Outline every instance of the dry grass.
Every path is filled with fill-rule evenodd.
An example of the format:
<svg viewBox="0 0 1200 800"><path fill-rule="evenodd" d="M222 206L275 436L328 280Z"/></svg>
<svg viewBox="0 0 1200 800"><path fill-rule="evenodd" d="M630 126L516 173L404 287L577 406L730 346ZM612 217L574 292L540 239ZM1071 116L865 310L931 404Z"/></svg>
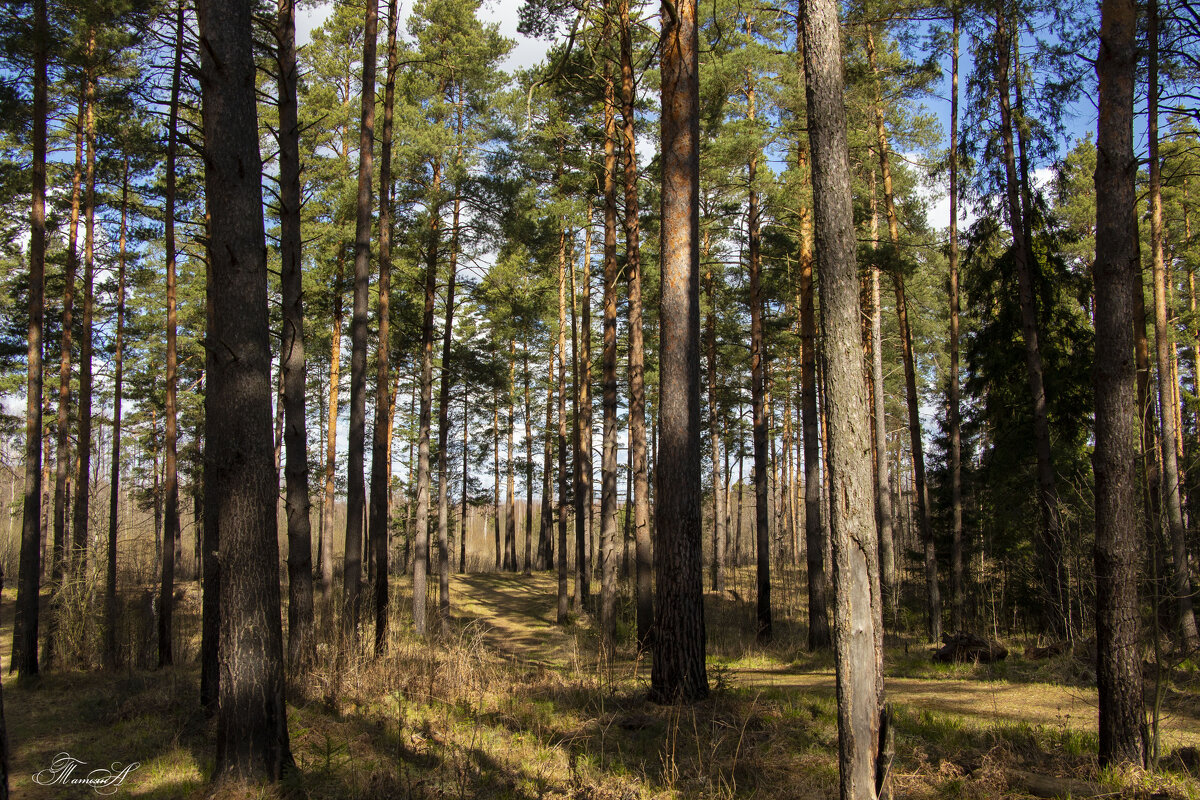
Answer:
<svg viewBox="0 0 1200 800"><path fill-rule="evenodd" d="M685 709L646 703L648 664L633 652L627 623L615 658L602 661L586 614L564 628L553 624L554 577L480 574L454 578L454 619L426 643L409 635L411 591L401 580L392 597L390 651L378 661L361 652L335 657L337 607L320 612L318 666L288 687L290 738L298 769L279 789L222 792L221 797L394 798L519 798L523 800L633 800L637 798L756 798L794 800L837 796L836 728L830 660L803 652L804 622L782 615L772 644L753 643L752 606L731 594L705 598L710 632L710 699ZM1098 769L1089 695L1079 688L1004 679L957 667L943 674L889 678L889 694L897 704L896 796L918 798L1022 796L1008 782L1012 768L1094 780L1123 796L1200 797L1200 781L1183 773L1103 773ZM51 674L33 686L5 685L16 797L90 797L90 788L74 794L33 785L29 777L62 750L96 766L119 760L142 762L117 795L153 798L203 798L212 766L212 725L198 710L194 638L188 633L181 666L159 671L67 671ZM181 631L196 631L194 585L184 590ZM1200 729L1191 717L1177 717L1171 730L1187 738ZM917 657L890 652L898 672L917 671ZM0 623L11 631L11 605L7 602ZM1049 707L1062 707L1066 713L1046 716Z"/></svg>

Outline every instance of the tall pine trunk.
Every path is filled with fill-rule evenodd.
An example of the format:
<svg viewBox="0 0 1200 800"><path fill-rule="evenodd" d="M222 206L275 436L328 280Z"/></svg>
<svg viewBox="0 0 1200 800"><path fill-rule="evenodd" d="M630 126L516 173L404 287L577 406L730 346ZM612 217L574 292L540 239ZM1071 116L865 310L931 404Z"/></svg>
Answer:
<svg viewBox="0 0 1200 800"><path fill-rule="evenodd" d="M835 612L835 657L838 709L840 790L843 800L874 799L886 780L887 766L879 763L883 703L881 601L879 594L878 551L873 513L873 480L868 437L869 425L860 341L860 307L846 130L840 36L836 4L830 0L815 0L801 5L809 134L811 144L817 263L824 335L821 350L826 397Z"/></svg>
<svg viewBox="0 0 1200 800"><path fill-rule="evenodd" d="M295 0L279 0L276 27L279 135L281 295L283 320L279 360L282 373L286 455L285 468L289 595L288 612L288 663L293 675L302 674L316 659L314 624L309 481L308 477L305 350L302 273L301 194L295 29Z"/></svg>
<svg viewBox="0 0 1200 800"><path fill-rule="evenodd" d="M31 198L29 260L29 275L25 442L25 467L18 591L14 620L12 654L9 668L24 677L34 677L38 671L38 641L39 585L41 576L42 458L42 372L44 305L46 160L48 101L47 63L49 46L45 0L34 0L33 72Z"/></svg>
<svg viewBox="0 0 1200 800"><path fill-rule="evenodd" d="M704 614L702 598L702 509L700 432L699 193L699 30L695 0L679 0L677 4L663 3L661 45L662 263L662 290L660 320L660 387L658 404L661 445L656 455L655 474L668 477L656 483L656 597L650 696L661 702L695 701L707 697Z"/></svg>
<svg viewBox="0 0 1200 800"><path fill-rule="evenodd" d="M210 348L206 398L207 488L212 494L220 538L220 682L214 778L217 782L276 781L293 766L286 717L276 519L278 487L274 482L267 271L251 30L251 5L230 0L202 0L198 3L202 89L206 195L210 216L208 256L211 271L209 332L221 348Z"/></svg>
<svg viewBox="0 0 1200 800"><path fill-rule="evenodd" d="M118 245L117 296L113 370L114 389L109 496L109 512L105 598L105 663L108 669L115 669L118 665L117 627L118 617L117 584L117 548L119 528L118 521L121 459L124 335L126 290L127 237L130 156L127 152L123 162L120 223ZM201 538L197 530L197 542Z"/></svg>
<svg viewBox="0 0 1200 800"><path fill-rule="evenodd" d="M567 244L568 234L564 226L559 234L558 271L558 316L557 363L558 378L557 391L557 415L558 421L557 442L558 478L557 551L556 557L557 577L557 598L556 621L559 625L567 623L569 611L567 534L568 497L569 491L567 466L568 430L566 410L566 300Z"/></svg>
<svg viewBox="0 0 1200 800"><path fill-rule="evenodd" d="M164 428L164 507L166 536L170 538L163 547L158 624L158 659L160 668L173 663L172 639L176 542L179 536L179 504L177 454L178 425L177 420L177 316L175 216L177 133L184 27L184 8L181 3L176 11L175 61L172 74L168 117L165 174L165 214L166 296L167 305Z"/></svg>
<svg viewBox="0 0 1200 800"><path fill-rule="evenodd" d="M337 270L334 278L327 422L323 501L322 506L322 533L318 557L318 577L323 601L327 606L331 599L333 574L333 531L336 501L336 447L340 381L340 355L344 313L343 308L344 257L340 246L337 258Z"/></svg>
<svg viewBox="0 0 1200 800"><path fill-rule="evenodd" d="M362 566L365 488L364 483L367 351L370 271L370 250L372 227L372 170L375 115L375 95L378 0L367 0L365 11L361 91L361 111L359 137L359 159L356 210L353 306L351 325L351 375L348 444L347 514L345 544L343 631L349 645L357 645L361 609L360 585Z"/></svg>
<svg viewBox="0 0 1200 800"><path fill-rule="evenodd" d="M600 632L601 646L611 651L616 635L617 441L617 344L616 319L617 315L616 182L617 155L616 150L615 81L610 60L605 62L603 116L604 120L604 235L602 365L602 404L603 426L601 476L601 567ZM607 13L603 39L611 38Z"/></svg>
<svg viewBox="0 0 1200 800"><path fill-rule="evenodd" d="M949 166L949 193L950 215L948 246L949 274L949 333L950 365L948 394L951 506L951 588L952 626L956 632L965 629L965 589L964 582L962 482L961 457L961 417L959 371L959 315L960 311L958 261L959 253L958 230L958 98L960 14L956 7L953 13L952 49L951 110Z"/></svg>
<svg viewBox="0 0 1200 800"><path fill-rule="evenodd" d="M1094 559L1096 573L1097 673L1101 764L1145 764L1146 750L1141 663L1138 648L1139 627L1138 576L1139 526L1137 516L1137 407L1134 329L1138 269L1135 177L1137 170L1133 150L1133 115L1136 62L1137 11L1133 0L1104 0L1101 11L1100 49L1096 67L1099 79L1099 123L1095 180L1097 202L1095 283L1096 361L1094 380L1096 396L1096 445L1094 459L1096 486L1096 535ZM1151 0L1151 32L1154 36L1155 0Z"/></svg>

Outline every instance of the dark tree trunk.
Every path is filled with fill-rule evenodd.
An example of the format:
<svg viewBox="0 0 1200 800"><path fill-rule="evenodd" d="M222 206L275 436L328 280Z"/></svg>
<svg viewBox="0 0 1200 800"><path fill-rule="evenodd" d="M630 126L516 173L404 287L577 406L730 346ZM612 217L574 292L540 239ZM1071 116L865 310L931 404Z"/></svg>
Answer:
<svg viewBox="0 0 1200 800"><path fill-rule="evenodd" d="M77 455L78 472L75 484L75 497L72 509L72 569L80 576L85 574L89 530L91 459L91 440L93 373L93 320L95 261L95 151L96 147L95 104L96 83L94 74L89 66L87 81L87 126L85 134L87 149L85 172L85 200L84 295L81 321L82 331L80 347L79 408ZM94 58L95 49L95 30L89 32L88 59Z"/></svg>
<svg viewBox="0 0 1200 800"><path fill-rule="evenodd" d="M219 646L220 642L221 592L219 505L217 495L217 468L206 421L203 452L203 478L202 579L202 612L200 702L206 716L211 717L218 712L220 676ZM208 341L213 341L215 328L213 311L215 274L211 254L206 252L206 334ZM205 374L204 409L207 422L214 409L211 393L207 391L209 378L217 367L214 348L205 348ZM211 228L211 212L207 212L213 200L206 197L206 238Z"/></svg>
<svg viewBox="0 0 1200 800"><path fill-rule="evenodd" d="M45 0L34 0L33 75L31 196L28 311L29 321L27 358L24 495L17 599L15 611L10 669L24 677L34 677L38 671L38 640L39 586L41 574L42 462L42 339L44 315L45 215L48 92L47 70L48 46L47 14Z"/></svg>
<svg viewBox="0 0 1200 800"><path fill-rule="evenodd" d="M1104 0L1101 9L1100 49L1096 67L1099 79L1099 123L1095 182L1097 203L1095 283L1096 363L1094 378L1096 397L1096 446L1093 459L1096 482L1096 536L1094 556L1096 573L1097 673L1101 764L1145 764L1146 750L1141 665L1138 647L1139 610L1137 589L1140 536L1137 514L1137 423L1134 327L1134 302L1138 270L1135 178L1138 166L1133 153L1133 112L1137 51L1137 14L1134 0ZM1151 0L1151 20L1156 10Z"/></svg>
<svg viewBox="0 0 1200 800"><path fill-rule="evenodd" d="M73 307L78 257L77 242L82 183L84 120L86 108L86 81L81 85L76 115L75 158L72 180L72 194L63 296L57 418L57 434L53 507L53 545L51 553L51 580L56 585L61 578L64 561L67 511L67 485L70 466L70 382L73 327ZM46 658L52 658L53 634L47 637ZM51 617L47 628L52 628L54 623Z"/></svg>
<svg viewBox="0 0 1200 800"><path fill-rule="evenodd" d="M266 255L252 45L251 5L231 0L202 0L198 3L207 197L210 215L209 248L211 306L210 367L207 377L206 432L210 490L215 501L217 527L222 533L219 570L221 586L219 711L214 779L219 782L276 781L293 766L286 721L276 519L278 487L274 483Z"/></svg>
<svg viewBox="0 0 1200 800"><path fill-rule="evenodd" d="M533 482L533 471L532 448L533 444L532 429L532 409L530 401L530 373L527 352L523 363L524 400L525 452L525 473L526 487L524 523L525 537L523 574L531 575L533 563L532 540Z"/></svg>
<svg viewBox="0 0 1200 800"><path fill-rule="evenodd" d="M176 246L174 224L176 192L176 169L178 110L183 51L184 7L181 3L176 10L175 61L172 74L168 117L165 174L165 236L167 315L164 428L165 438L164 463L164 506L166 535L171 538L163 548L158 621L158 664L162 667L173 663L173 636L174 576L176 564L176 542L179 537L179 504L177 454L178 425L177 420L177 347Z"/></svg>
<svg viewBox="0 0 1200 800"><path fill-rule="evenodd" d="M295 29L295 0L279 0L276 28L279 134L281 292L283 320L281 335L280 366L282 373L286 455L285 467L289 597L288 612L288 663L293 675L303 674L316 658L314 622L311 541L305 394L305 350L302 275L301 194Z"/></svg>
<svg viewBox="0 0 1200 800"><path fill-rule="evenodd" d="M397 68L396 40L398 24L398 0L390 0L388 6L387 56L388 62L385 82L384 121L381 141L378 306L377 372L376 377L375 420L373 429L369 511L368 538L374 562L375 656L380 657L385 653L387 644L389 577L388 565L390 457L392 402L390 367L390 291L392 212L392 148L395 83Z"/></svg>
<svg viewBox="0 0 1200 800"><path fill-rule="evenodd" d="M660 320L660 410L661 446L655 462L656 475L670 477L656 481L656 542L656 598L650 697L662 702L691 702L707 697L709 688L706 674L704 612L702 598L702 509L700 427L699 206L699 32L695 0L680 0L677 4L663 3L661 44L662 264L662 290Z"/></svg>
<svg viewBox="0 0 1200 800"><path fill-rule="evenodd" d="M829 577L825 567L829 541L822 525L820 439L815 360L817 325L815 311L811 220L807 214L803 214L801 220L800 283L801 367L801 414L804 457L806 566L807 572L809 619L808 646L810 650L826 649L832 644L828 613L829 607ZM739 533L741 512L741 489L739 485ZM741 459L739 455L739 473L741 469Z"/></svg>
<svg viewBox="0 0 1200 800"><path fill-rule="evenodd" d="M1006 185L1007 206L1013 237L1014 268L1017 275L1022 327L1033 416L1037 465L1040 526L1037 548L1048 609L1043 619L1050 630L1066 633L1064 565L1058 555L1062 548L1061 533L1057 510L1057 489L1051 450L1046 396L1031 264L1019 194L1020 183L1016 172L1009 91L1009 34L999 6L996 21L997 76Z"/></svg>
<svg viewBox="0 0 1200 800"><path fill-rule="evenodd" d="M836 4L830 0L814 0L801 6L809 130L812 156L817 265L824 334L821 344L828 427L828 450L835 606L835 657L838 707L840 787L842 799L875 798L886 775L878 761L883 699L881 605L875 521L873 517L873 480L868 435L869 425L860 341L860 308L847 146L840 37Z"/></svg>
<svg viewBox="0 0 1200 800"><path fill-rule="evenodd" d="M440 237L441 163L436 157L432 163L433 176L428 205L429 219L421 345L420 402L419 406L415 528L413 535L414 546L413 569L413 606L414 630L419 637L426 634L426 608L430 490L430 459L429 444L432 410L432 384L435 298Z"/></svg>
<svg viewBox="0 0 1200 800"><path fill-rule="evenodd" d="M370 270L370 248L372 228L372 170L374 135L378 0L366 0L362 68L358 182L357 186L353 302L351 326L351 373L348 447L347 512L345 546L343 632L349 646L357 645L361 607L360 586L362 566L365 488L364 484L367 350Z"/></svg>
<svg viewBox="0 0 1200 800"><path fill-rule="evenodd" d="M958 231L958 158L957 151L960 14L956 8L953 13L950 150L950 185L949 189L950 219L948 248L949 262L949 333L950 365L948 400L950 452L951 518L952 549L951 554L951 624L956 633L963 631L965 626L965 600L963 542L961 451L961 421L959 367L959 289L958 258L959 254Z"/></svg>
<svg viewBox="0 0 1200 800"><path fill-rule="evenodd" d="M509 355L510 365L507 388L508 402L506 456L505 536L504 543L504 571L516 572L518 568L517 564L514 453L515 409L515 378L516 356L515 339L510 344Z"/></svg>
<svg viewBox="0 0 1200 800"><path fill-rule="evenodd" d="M130 157L126 153L123 164L121 203L121 217L119 233L115 346L113 367L114 381L114 399L109 496L109 513L105 599L105 665L112 671L118 667L117 628L118 616L117 589L117 543L119 530L118 521L121 455L124 335L126 287L127 228L129 201L129 177Z"/></svg>
<svg viewBox="0 0 1200 800"><path fill-rule="evenodd" d="M339 247L333 291L333 318L332 323L325 462L324 467L324 489L322 507L321 539L318 556L318 581L320 585L322 598L327 608L331 599L333 576L333 534L336 500L336 446L340 380L340 356L343 320L344 255Z"/></svg>
<svg viewBox="0 0 1200 800"><path fill-rule="evenodd" d="M591 569L590 558L590 520L593 501L591 447L592 438L590 345L591 341L590 303L591 277L591 237L592 203L590 196L587 203L582 285L576 288L574 265L571 270L572 286L572 322L574 331L576 302L580 302L581 308L578 347L573 347L576 400L575 418L576 432L574 455L575 473L575 523L576 545L574 607L580 614L589 606ZM582 301L579 296L578 288L582 288Z"/></svg>
<svg viewBox="0 0 1200 800"><path fill-rule="evenodd" d="M757 637L759 641L768 641L772 637L770 562L768 438L770 425L767 414L764 341L763 302L761 283L761 242L759 218L759 203L756 181L758 155L756 151L748 162L748 260L751 328L751 391L753 415L753 455L754 459L757 610ZM755 88L748 74L747 98L750 121L755 117ZM747 35L753 34L748 20Z"/></svg>

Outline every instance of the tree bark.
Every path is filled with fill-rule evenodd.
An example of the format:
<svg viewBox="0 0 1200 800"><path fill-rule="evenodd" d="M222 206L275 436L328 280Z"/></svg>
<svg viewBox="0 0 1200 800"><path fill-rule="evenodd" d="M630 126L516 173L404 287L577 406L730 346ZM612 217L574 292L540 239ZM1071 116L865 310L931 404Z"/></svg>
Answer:
<svg viewBox="0 0 1200 800"><path fill-rule="evenodd" d="M617 379L616 374L617 352L617 281L618 269L616 245L616 172L617 164L616 147L615 84L611 62L605 61L603 117L604 125L604 236L602 366L602 404L603 426L601 476L601 564L600 633L601 647L611 654L616 632L617 442ZM607 13L603 38L610 39L610 26Z"/></svg>
<svg viewBox="0 0 1200 800"><path fill-rule="evenodd" d="M836 4L830 0L812 0L801 5L809 133L812 155L817 264L824 334L821 343L829 436L828 451L835 604L835 657L838 707L840 790L842 799L876 798L887 775L878 762L883 705L881 601L879 594L878 552L873 506L868 417L859 335L860 308L848 161L840 37Z"/></svg>
<svg viewBox="0 0 1200 800"><path fill-rule="evenodd" d="M42 458L42 371L44 303L46 159L48 103L47 65L49 41L45 0L34 0L33 72L31 197L29 261L29 276L25 442L25 466L18 590L14 620L12 654L9 668L24 678L36 676L38 670L38 642L39 586L41 574Z"/></svg>
<svg viewBox="0 0 1200 800"><path fill-rule="evenodd" d="M390 365L390 294L392 207L392 146L396 72L398 68L396 45L398 22L398 0L388 0L387 58L388 62L385 81L384 119L381 143L379 207L379 237L378 326L375 407L375 422L373 427L368 536L374 562L375 654L378 658L385 654L387 645L389 577L388 562L388 547L390 512L390 443L392 408Z"/></svg>
<svg viewBox="0 0 1200 800"><path fill-rule="evenodd" d="M176 550L175 544L179 536L179 504L177 454L178 425L177 420L177 314L175 221L177 132L180 85L183 53L184 8L181 3L176 10L175 60L172 73L168 118L165 172L165 211L166 300L167 304L164 433L164 510L166 535L171 539L163 549L158 622L158 656L159 668L173 663L172 639Z"/></svg>
<svg viewBox="0 0 1200 800"><path fill-rule="evenodd" d="M965 599L963 545L961 446L961 413L959 373L959 285L958 262L959 251L958 232L958 100L960 13L956 7L953 13L952 46L951 115L949 163L950 179L950 216L948 244L949 262L949 332L950 366L948 394L949 424L952 547L951 554L951 623L956 633L965 629Z"/></svg>
<svg viewBox="0 0 1200 800"><path fill-rule="evenodd" d="M221 593L219 711L214 779L219 783L278 780L294 764L289 747L285 705L276 514L277 486L274 482L266 251L262 214L261 165L258 144L250 4L231 0L202 0L198 4L207 196L210 216L208 257L211 269L210 364L206 397L206 433L210 486L221 533L220 568Z"/></svg>
<svg viewBox="0 0 1200 800"><path fill-rule="evenodd" d="M558 271L558 319L557 364L558 371L557 404L558 429L557 434L558 482L557 545L557 598L556 621L559 625L567 624L569 612L567 531L568 499L569 488L567 467L568 431L566 409L566 298L567 246L568 234L564 226L559 234Z"/></svg>
<svg viewBox="0 0 1200 800"><path fill-rule="evenodd" d="M660 319L660 386L659 397L661 444L655 463L656 475L670 477L656 482L656 601L650 695L660 702L691 702L707 697L704 614L702 598L702 510L700 433L699 290L699 31L695 0L680 0L675 4L663 3L661 44L662 288Z"/></svg>
<svg viewBox="0 0 1200 800"><path fill-rule="evenodd" d="M360 585L362 569L365 488L364 482L366 396L367 325L369 310L370 250L372 227L372 169L375 119L375 97L378 0L366 0L362 67L358 181L356 207L353 307L351 325L351 374L348 449L347 512L345 547L343 633L349 646L357 646L361 608Z"/></svg>
<svg viewBox="0 0 1200 800"><path fill-rule="evenodd" d="M122 424L124 334L126 290L127 230L129 199L129 179L130 157L126 152L123 163L120 224L118 246L117 293L115 341L113 371L114 389L109 498L109 513L105 599L105 664L108 669L115 670L118 664L117 628L118 616L117 587L117 556ZM201 536L197 530L197 542Z"/></svg>
<svg viewBox="0 0 1200 800"><path fill-rule="evenodd" d="M653 616L652 572L653 562L649 515L649 486L646 453L644 338L642 304L642 271L640 253L638 178L635 127L635 82L632 55L632 25L628 0L619 0L622 89L622 113L625 162L624 176L626 263L629 286L629 328L630 434L629 457L632 474L636 578L636 620L638 645L641 650L649 645Z"/></svg>
<svg viewBox="0 0 1200 800"><path fill-rule="evenodd" d="M285 467L289 597L288 610L288 663L293 675L303 674L315 661L316 651L314 624L310 510L311 506L308 477L305 350L302 273L301 192L295 27L295 0L279 0L276 30L279 125L280 230L282 326L280 365L283 375L286 456Z"/></svg>
<svg viewBox="0 0 1200 800"><path fill-rule="evenodd" d="M344 256L339 247L333 291L333 318L332 323L326 446L324 473L325 480L322 508L322 537L319 549L318 579L323 600L327 605L331 600L333 571L333 531L336 501L336 438L340 381L340 355L343 321L343 306Z"/></svg>
<svg viewBox="0 0 1200 800"><path fill-rule="evenodd" d="M1146 751L1141 664L1138 648L1139 609L1137 588L1140 539L1137 514L1138 481L1136 472L1138 415L1135 382L1134 297L1138 272L1135 181L1137 166L1133 151L1133 112L1137 49L1137 15L1134 0L1104 0L1101 9L1100 49L1096 67L1099 80L1099 124L1095 181L1097 203L1095 283L1096 365L1094 380L1096 396L1096 445L1093 459L1096 482L1096 534L1094 558L1096 572L1097 672L1101 764L1129 763L1144 766ZM1156 12L1151 0L1151 21Z"/></svg>

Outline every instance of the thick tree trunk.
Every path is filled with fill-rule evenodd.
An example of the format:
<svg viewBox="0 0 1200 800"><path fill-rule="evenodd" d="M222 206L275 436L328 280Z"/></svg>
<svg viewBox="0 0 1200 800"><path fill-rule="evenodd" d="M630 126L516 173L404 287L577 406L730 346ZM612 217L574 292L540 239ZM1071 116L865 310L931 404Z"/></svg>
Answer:
<svg viewBox="0 0 1200 800"><path fill-rule="evenodd" d="M847 146L840 39L836 4L830 0L815 0L801 5L809 129L812 155L817 264L824 334L821 344L829 435L829 470L835 606L835 633L841 796L845 800L876 797L886 779L886 769L879 762L883 705L881 602L879 595L878 551L873 506L868 417L859 334L860 308Z"/></svg>
<svg viewBox="0 0 1200 800"><path fill-rule="evenodd" d="M709 307L705 327L708 380L708 390L707 394L712 465L713 507L714 520L713 551L711 566L711 583L714 592L725 592L725 558L727 531L724 523L725 513L725 492L720 465L721 447L717 400L716 331L716 302L712 267L710 263L705 270L704 285Z"/></svg>
<svg viewBox="0 0 1200 800"><path fill-rule="evenodd" d="M311 506L308 476L305 351L302 274L301 194L295 29L295 0L279 0L276 29L279 132L281 295L283 319L280 362L283 381L286 456L285 467L289 597L288 610L288 665L293 675L303 674L315 661L316 651L314 624L310 510Z"/></svg>
<svg viewBox="0 0 1200 800"><path fill-rule="evenodd" d="M600 632L601 646L611 653L616 633L616 583L617 491L617 344L616 319L617 315L616 176L617 160L616 149L615 83L610 61L605 67L603 115L604 119L604 236L602 366L602 404L603 426L601 476L601 534L600 557L601 565ZM606 21L603 39L610 39L610 27Z"/></svg>
<svg viewBox="0 0 1200 800"><path fill-rule="evenodd" d="M38 671L38 641L39 587L41 575L42 459L42 371L44 304L46 159L48 102L47 62L49 46L45 0L34 0L32 145L28 312L29 320L27 358L24 489L17 601L15 611L10 669L25 677L35 676Z"/></svg>
<svg viewBox="0 0 1200 800"><path fill-rule="evenodd" d="M571 270L572 315L573 333L576 320L575 308L579 298L578 288L583 288L582 307L579 322L582 329L578 336L578 347L573 347L576 407L575 411L576 429L574 448L575 480L575 522L576 546L574 606L577 613L582 613L589 604L590 586L590 523L592 500L591 424L590 357L590 336L591 234L592 202L589 195L587 206L583 266L582 287L576 287L574 265ZM573 334L573 346L577 340Z"/></svg>
<svg viewBox="0 0 1200 800"><path fill-rule="evenodd" d="M375 95L378 0L367 0L365 9L359 142L359 160L356 211L353 302L351 326L351 375L348 447L347 512L345 545L343 635L350 646L357 646L361 608L360 585L362 569L365 488L364 484L367 350L370 270L370 250L372 227L372 170L375 115Z"/></svg>
<svg viewBox="0 0 1200 800"><path fill-rule="evenodd" d="M179 504L177 454L178 425L177 420L177 345L176 246L174 226L176 191L176 168L178 112L183 53L184 9L182 3L176 10L175 60L172 74L168 117L165 174L165 213L166 298L167 304L165 394L164 422L165 434L164 465L164 505L166 534L171 539L163 549L158 620L158 660L160 668L173 663L172 639L176 550L175 543L179 536Z"/></svg>
<svg viewBox="0 0 1200 800"><path fill-rule="evenodd" d="M118 665L117 627L118 617L117 586L117 553L121 452L123 383L124 332L126 289L127 231L129 200L129 179L130 157L128 153L124 157L122 176L121 211L118 245L117 293L115 340L113 368L114 396L109 495L109 512L105 601L105 666L114 671ZM197 542L201 539L197 529Z"/></svg>
<svg viewBox="0 0 1200 800"><path fill-rule="evenodd" d="M1149 189L1154 300L1158 406L1161 430L1162 487L1172 554L1171 584L1176 604L1176 623L1182 644L1187 651L1200 647L1200 634L1197 629L1188 566L1187 539L1182 510L1180 473L1177 450L1179 432L1178 411L1172 376L1172 333L1167 314L1167 284L1163 237L1163 210L1158 132L1158 0L1150 0L1148 8L1149 40L1148 95Z"/></svg>
<svg viewBox="0 0 1200 800"><path fill-rule="evenodd" d="M662 443L654 466L657 475L670 477L656 483L656 598L650 697L662 702L691 702L708 696L705 660L705 634L702 595L702 511L700 425L699 205L699 30L695 0L679 0L677 4L663 3L661 44L662 264L662 290L660 320L660 424Z"/></svg>
<svg viewBox="0 0 1200 800"><path fill-rule="evenodd" d="M632 24L630 18L629 0L621 0L619 9L621 32L622 116L625 159L624 176L626 263L629 285L629 329L630 433L629 456L633 485L633 501L636 572L636 622L638 647L643 650L649 643L653 618L652 582L653 562L649 517L649 484L646 456L644 338L642 311L642 272L640 256L638 177L635 128L635 91L632 55Z"/></svg>
<svg viewBox="0 0 1200 800"><path fill-rule="evenodd" d="M208 348L211 355L206 397L206 429L209 481L221 534L220 577L221 584L219 713L214 778L217 782L276 781L293 765L286 722L276 516L277 487L272 469L271 392L266 260L251 31L251 6L229 0L202 0L198 3L201 59L206 188L210 218L208 254L211 272L210 340L221 346Z"/></svg>
<svg viewBox="0 0 1200 800"><path fill-rule="evenodd" d="M1094 378L1096 397L1096 447L1094 457L1096 484L1096 536L1094 556L1096 573L1097 671L1101 764L1129 763L1143 767L1146 758L1145 725L1141 663L1138 648L1139 609L1137 585L1140 540L1137 515L1137 425L1134 326L1138 270L1135 179L1138 166L1133 153L1133 112L1136 65L1137 14L1134 0L1103 0L1097 73L1100 81L1096 182L1097 208L1095 283L1096 363ZM1155 0L1151 0L1151 32L1154 36Z"/></svg>

